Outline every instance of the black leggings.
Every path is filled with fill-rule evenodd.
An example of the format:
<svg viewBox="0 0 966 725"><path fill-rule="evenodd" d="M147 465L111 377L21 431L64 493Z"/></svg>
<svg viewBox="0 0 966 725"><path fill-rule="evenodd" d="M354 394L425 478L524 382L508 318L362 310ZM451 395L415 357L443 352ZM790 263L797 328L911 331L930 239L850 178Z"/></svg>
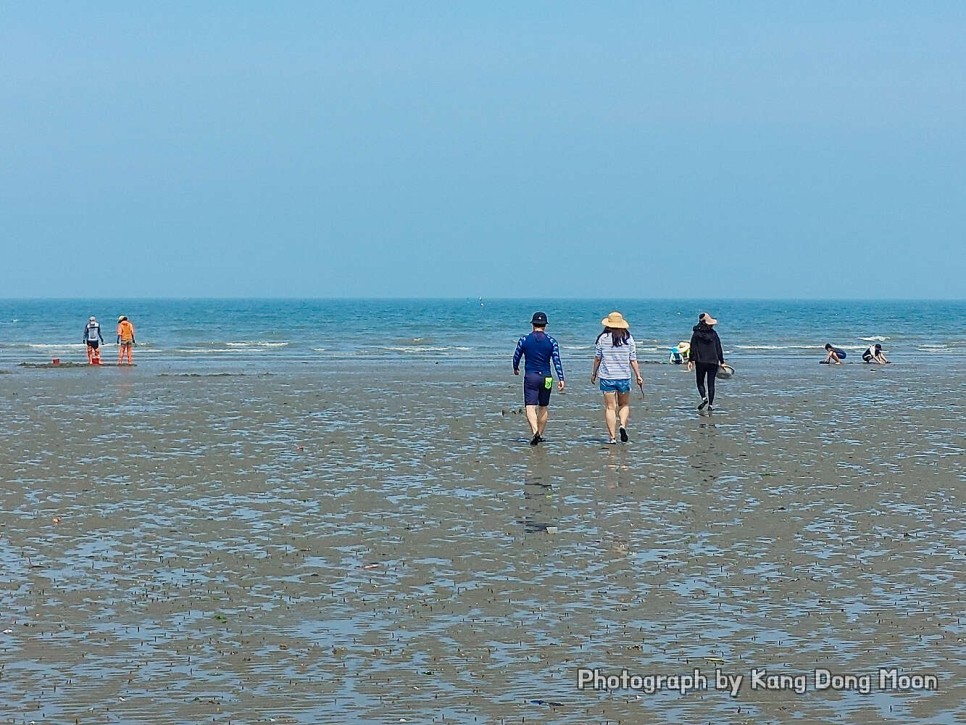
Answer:
<svg viewBox="0 0 966 725"><path fill-rule="evenodd" d="M696 380L697 388L702 398L708 398L709 405L713 405L715 394L715 381L718 368L718 363L708 363L696 362L695 366ZM706 392L704 380L707 376L707 392Z"/></svg>

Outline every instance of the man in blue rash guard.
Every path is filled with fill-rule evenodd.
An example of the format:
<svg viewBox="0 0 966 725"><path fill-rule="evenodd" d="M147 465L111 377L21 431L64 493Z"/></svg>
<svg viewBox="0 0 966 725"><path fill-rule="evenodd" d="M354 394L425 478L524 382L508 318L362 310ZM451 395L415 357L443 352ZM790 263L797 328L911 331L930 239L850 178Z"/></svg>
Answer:
<svg viewBox="0 0 966 725"><path fill-rule="evenodd" d="M525 358L524 395L526 415L532 434L530 445L534 446L543 441L543 436L549 415L548 409L553 383L551 362L556 373L558 389L562 392L565 388L565 377L556 340L544 332L548 322L547 315L542 312L535 312L531 318L532 332L519 339L513 357L513 370L515 375L520 375L519 366L521 358Z"/></svg>

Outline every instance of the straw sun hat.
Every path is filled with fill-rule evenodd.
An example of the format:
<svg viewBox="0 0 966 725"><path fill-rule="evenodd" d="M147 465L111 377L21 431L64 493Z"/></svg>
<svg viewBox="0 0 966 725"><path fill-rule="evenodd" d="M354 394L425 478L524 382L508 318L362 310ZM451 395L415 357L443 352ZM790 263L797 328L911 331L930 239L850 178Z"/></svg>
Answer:
<svg viewBox="0 0 966 725"><path fill-rule="evenodd" d="M629 323L624 318L621 313L614 311L601 321L601 324L605 327L615 329L629 329Z"/></svg>

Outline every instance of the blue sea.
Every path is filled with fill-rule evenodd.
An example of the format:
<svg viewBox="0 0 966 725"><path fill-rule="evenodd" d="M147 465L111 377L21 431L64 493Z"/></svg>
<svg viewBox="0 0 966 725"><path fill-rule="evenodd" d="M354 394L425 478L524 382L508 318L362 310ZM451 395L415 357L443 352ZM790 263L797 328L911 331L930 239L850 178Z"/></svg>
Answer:
<svg viewBox="0 0 966 725"><path fill-rule="evenodd" d="M564 359L588 357L604 316L619 309L631 323L642 361L666 362L670 346L688 338L700 312L708 309L717 319L726 357L736 363L756 358L818 361L823 358L826 341L847 350L854 361L870 343L879 342L890 359L923 361L966 356L966 301L836 301L557 300L463 299L411 299L327 300L323 299L49 300L0 300L0 366L49 362L52 358L83 363L85 356L82 335L88 316L95 315L102 324L106 341L113 343L116 317L127 314L137 328L136 364L172 369L276 368L281 365L431 360L439 363L509 359L518 337L529 330L529 319L534 310L546 311L550 320L548 331L558 339ZM114 348L109 345L104 360L113 360Z"/></svg>

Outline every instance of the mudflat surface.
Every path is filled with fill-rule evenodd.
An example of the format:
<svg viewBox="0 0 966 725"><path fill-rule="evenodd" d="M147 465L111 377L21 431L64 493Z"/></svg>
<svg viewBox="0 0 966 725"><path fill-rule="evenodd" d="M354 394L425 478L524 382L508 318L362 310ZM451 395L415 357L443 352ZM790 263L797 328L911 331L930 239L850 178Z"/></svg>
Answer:
<svg viewBox="0 0 966 725"><path fill-rule="evenodd" d="M735 378L721 383L714 417L698 416L691 375L671 366L646 366L647 400L634 391L630 444L606 447L598 394L580 370L572 371L567 394L554 393L546 443L530 448L518 380L498 366L431 365L296 368L270 372L172 373L150 369L74 370L17 369L0 378L0 723L274 722L788 722L962 722L966 717L966 602L963 407L966 365L955 360L942 367L817 366L812 362L740 367ZM578 688L582 667L608 678L627 672L629 689ZM743 676L735 694L717 688L718 678ZM825 674L851 677L823 689Z"/></svg>

